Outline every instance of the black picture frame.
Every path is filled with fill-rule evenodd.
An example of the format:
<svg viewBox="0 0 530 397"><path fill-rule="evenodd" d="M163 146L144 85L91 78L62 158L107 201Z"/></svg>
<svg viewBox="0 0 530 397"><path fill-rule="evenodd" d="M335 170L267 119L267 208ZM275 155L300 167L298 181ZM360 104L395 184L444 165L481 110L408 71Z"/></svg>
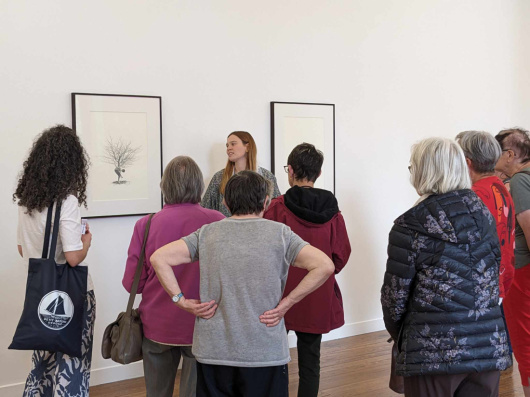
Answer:
<svg viewBox="0 0 530 397"><path fill-rule="evenodd" d="M283 194L288 188L285 173L281 164L282 160L286 164L288 153L298 144L305 142L314 144L320 150L324 151L324 164L322 170L322 175L315 184L315 187L320 187L333 192L334 195L336 188L335 165L335 104L326 103L296 102L270 101L271 141L271 171L276 177L281 190ZM308 133L305 140L303 134L300 134L297 143L293 142L289 147L283 147L282 141L286 140L291 141L294 139L286 139L284 135L280 141L278 134L284 134L288 131L279 131L280 123L280 119L285 117L296 119L296 118L305 119L313 118L313 115L315 119L325 117L323 135L324 133L323 142L311 142L312 138ZM313 138L319 135L314 133ZM323 175L325 180L321 180Z"/></svg>
<svg viewBox="0 0 530 397"><path fill-rule="evenodd" d="M89 182L87 186L87 201L88 209L81 207L81 214L83 218L101 218L131 216L140 216L159 211L163 205L163 199L159 184L163 172L162 133L162 97L159 96L71 92L72 127L80 137L83 144L91 160L91 167L89 171ZM95 113L142 114L142 104L145 104L146 122L146 133L148 144L145 148L147 160L147 174L143 179L147 184L148 198L137 198L135 205L132 199L124 197L123 202L115 199L109 200L109 204L101 205L105 200L94 201L94 179L90 179L94 171L94 163L98 163L100 156L94 154L89 137L96 129L91 127L87 119L87 113L93 112L92 107L96 109ZM120 175L118 175L118 183L120 183ZM126 109L130 104L131 110Z"/></svg>

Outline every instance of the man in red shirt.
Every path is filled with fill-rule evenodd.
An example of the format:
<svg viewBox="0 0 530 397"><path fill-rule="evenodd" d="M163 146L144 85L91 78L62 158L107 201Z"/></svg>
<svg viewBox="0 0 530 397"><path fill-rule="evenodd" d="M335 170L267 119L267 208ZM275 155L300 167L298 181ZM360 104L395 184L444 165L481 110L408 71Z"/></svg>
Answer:
<svg viewBox="0 0 530 397"><path fill-rule="evenodd" d="M472 183L472 188L479 197L483 200L495 219L501 251L501 260L499 272L499 294L501 298L505 297L512 283L515 271L514 267L515 229L515 219L514 204L510 194L500 179L494 175L496 164L502 153L501 147L495 138L489 133L477 131L466 131L458 134L456 139L464 151Z"/></svg>
<svg viewBox="0 0 530 397"><path fill-rule="evenodd" d="M320 175L323 162L323 154L311 144L304 143L295 147L288 157L286 170L291 188L285 194L273 199L263 218L286 224L305 241L327 254L333 261L335 269L337 275L347 263L351 250L344 220L339 210L337 201L332 192L314 187L314 183ZM300 382L299 381L298 397L316 397L318 393L320 372L320 347L323 334L340 327L344 324L344 315L342 299L339 287L333 273L323 285L289 310L285 316L285 329L295 331L297 336L297 344ZM304 270L290 267L284 294L286 297L308 272Z"/></svg>

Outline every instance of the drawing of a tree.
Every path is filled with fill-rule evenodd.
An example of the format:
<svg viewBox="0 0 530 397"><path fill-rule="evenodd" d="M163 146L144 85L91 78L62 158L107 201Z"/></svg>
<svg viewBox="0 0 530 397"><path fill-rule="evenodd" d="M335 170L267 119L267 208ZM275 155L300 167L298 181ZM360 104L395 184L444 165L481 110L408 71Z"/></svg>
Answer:
<svg viewBox="0 0 530 397"><path fill-rule="evenodd" d="M114 165L114 172L118 175L118 180L113 183L119 184L127 182L125 181L121 181L122 175L125 171L125 167L132 165L137 160L141 147L133 147L131 142L123 141L121 137L116 140L109 136L104 149L103 162Z"/></svg>

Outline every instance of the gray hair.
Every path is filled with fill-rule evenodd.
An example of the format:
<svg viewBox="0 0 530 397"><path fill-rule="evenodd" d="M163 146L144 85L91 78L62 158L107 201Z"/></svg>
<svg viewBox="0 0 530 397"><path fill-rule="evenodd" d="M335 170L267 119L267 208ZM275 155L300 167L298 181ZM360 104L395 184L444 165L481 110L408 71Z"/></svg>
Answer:
<svg viewBox="0 0 530 397"><path fill-rule="evenodd" d="M191 203L195 204L200 202L202 193L204 190L204 184L203 175L197 163L191 158L187 156L178 156L171 160L165 168L160 185L164 198L165 204L170 204Z"/></svg>
<svg viewBox="0 0 530 397"><path fill-rule="evenodd" d="M431 194L443 194L451 191L471 188L471 182L464 154L460 147L456 142L449 139L441 138L428 138L412 146L411 163L411 175L410 179L413 186L420 195Z"/></svg>
<svg viewBox="0 0 530 397"><path fill-rule="evenodd" d="M495 166L502 153L501 146L491 134L481 131L465 131L460 133L456 136L456 140L462 148L466 158L470 159L473 167L473 170L480 174L490 173L494 172Z"/></svg>

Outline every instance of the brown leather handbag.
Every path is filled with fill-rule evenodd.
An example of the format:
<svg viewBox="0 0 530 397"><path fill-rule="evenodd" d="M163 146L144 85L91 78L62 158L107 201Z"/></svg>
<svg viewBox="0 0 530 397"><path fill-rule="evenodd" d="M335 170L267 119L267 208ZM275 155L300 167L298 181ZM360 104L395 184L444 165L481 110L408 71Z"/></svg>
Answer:
<svg viewBox="0 0 530 397"><path fill-rule="evenodd" d="M142 359L142 351L143 329L140 317L138 310L132 308L137 291L145 259L145 248L152 218L154 214L151 214L146 224L142 248L137 265L134 279L126 311L119 314L116 320L107 326L104 332L101 350L102 356L106 359L110 358L114 361L121 364L126 364L138 361Z"/></svg>

